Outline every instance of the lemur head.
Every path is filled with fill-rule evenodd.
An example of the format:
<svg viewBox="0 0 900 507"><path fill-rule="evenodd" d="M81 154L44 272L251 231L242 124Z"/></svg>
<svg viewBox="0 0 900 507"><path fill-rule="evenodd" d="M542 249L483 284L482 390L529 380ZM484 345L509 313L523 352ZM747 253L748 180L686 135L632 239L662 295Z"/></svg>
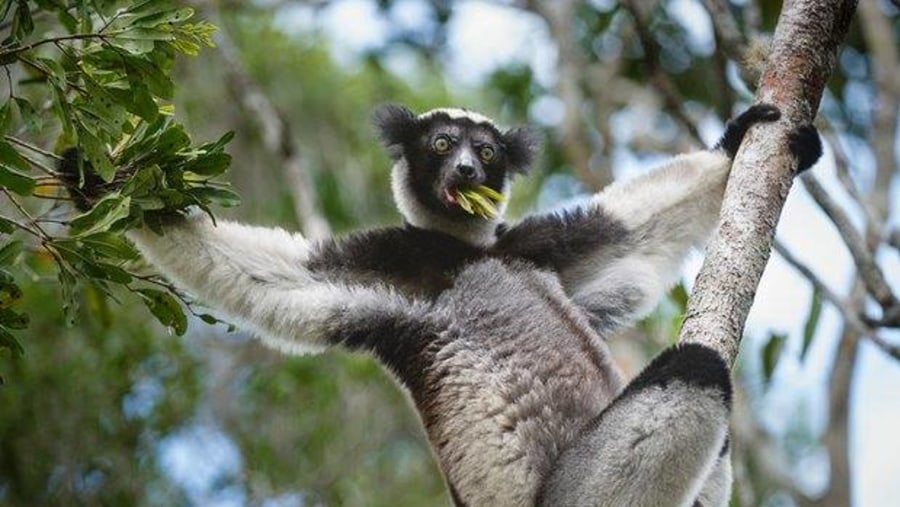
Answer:
<svg viewBox="0 0 900 507"><path fill-rule="evenodd" d="M502 131L486 116L463 109L436 109L417 115L405 107L396 105L384 105L376 109L373 118L380 137L395 163L392 172L392 189L398 209L407 221L414 226L443 232L475 244L488 244L493 241L495 229L501 221L505 205L503 201L496 203L498 214L486 217L466 211L460 197L460 192L473 191L483 186L506 196L512 175L526 173L535 155L538 144L536 135L528 126Z"/></svg>

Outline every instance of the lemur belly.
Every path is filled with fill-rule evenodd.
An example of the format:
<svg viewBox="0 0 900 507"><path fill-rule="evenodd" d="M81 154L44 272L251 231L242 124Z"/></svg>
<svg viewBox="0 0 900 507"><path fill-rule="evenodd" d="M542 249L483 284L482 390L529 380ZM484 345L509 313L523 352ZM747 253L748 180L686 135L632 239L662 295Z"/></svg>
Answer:
<svg viewBox="0 0 900 507"><path fill-rule="evenodd" d="M462 502L472 505L532 505L538 488L560 453L622 388L621 376L611 362L605 345L589 326L581 312L568 301L555 277L523 265L508 265L493 259L473 263L460 274L454 287L443 294L441 308L447 308L449 327L443 330L432 352L435 356L427 384L437 390L417 399L428 399L427 405L418 405L428 432L445 475Z"/></svg>

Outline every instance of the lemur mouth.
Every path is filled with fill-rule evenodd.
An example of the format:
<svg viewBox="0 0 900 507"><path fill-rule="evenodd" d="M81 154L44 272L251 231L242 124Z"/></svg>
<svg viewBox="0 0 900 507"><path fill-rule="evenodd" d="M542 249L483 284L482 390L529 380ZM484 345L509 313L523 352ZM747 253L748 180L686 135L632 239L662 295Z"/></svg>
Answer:
<svg viewBox="0 0 900 507"><path fill-rule="evenodd" d="M448 187L443 189L443 193L442 197L445 205L449 207L459 207L459 202L456 196L458 192L457 188Z"/></svg>
<svg viewBox="0 0 900 507"><path fill-rule="evenodd" d="M493 189L484 185L480 185L474 188L446 187L441 193L442 201L448 208L460 210L466 214L480 217L486 219L492 219L498 217L500 212L497 206L505 200L505 196Z"/></svg>

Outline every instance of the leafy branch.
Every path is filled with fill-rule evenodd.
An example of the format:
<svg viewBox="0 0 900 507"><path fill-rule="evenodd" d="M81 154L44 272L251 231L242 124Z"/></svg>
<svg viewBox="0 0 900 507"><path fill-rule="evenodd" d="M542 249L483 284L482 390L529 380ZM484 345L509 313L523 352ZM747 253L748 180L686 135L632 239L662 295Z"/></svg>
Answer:
<svg viewBox="0 0 900 507"><path fill-rule="evenodd" d="M191 22L194 12L174 1L70 2L66 5L41 1L34 10L26 0L6 1L0 9L0 23L10 26L10 35L0 43L0 62L8 81L9 96L0 106L0 348L18 355L25 350L12 333L27 326L29 317L17 309L24 293L17 282L24 272L59 281L61 304L68 323L77 319L80 295L85 287L116 302L122 294L136 296L161 323L180 335L187 329L186 310L210 324L217 319L192 309L193 301L164 281L137 271L138 254L122 235L128 228L147 227L157 231L171 217L195 205L211 215L211 205L235 206L240 198L217 178L225 172L232 159L223 150L232 137L229 133L210 143L197 145L173 116L171 71L177 54L196 55L202 47L211 47L215 27L205 21Z"/></svg>

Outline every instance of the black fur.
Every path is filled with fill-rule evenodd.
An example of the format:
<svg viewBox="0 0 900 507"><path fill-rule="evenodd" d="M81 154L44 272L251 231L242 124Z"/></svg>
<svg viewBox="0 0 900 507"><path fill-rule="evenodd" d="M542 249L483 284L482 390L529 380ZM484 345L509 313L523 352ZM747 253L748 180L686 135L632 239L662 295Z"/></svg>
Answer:
<svg viewBox="0 0 900 507"><path fill-rule="evenodd" d="M385 104L376 108L372 116L372 120L380 139L386 148L391 157L395 159L399 158L403 152L403 148L419 134L419 130L414 112L401 105L391 104Z"/></svg>
<svg viewBox="0 0 900 507"><path fill-rule="evenodd" d="M305 266L324 279L339 279L362 284L382 284L386 283L400 287L412 295L432 298L452 285L454 274L464 264L485 254L481 249L448 235L407 225L402 228L396 227L357 232L339 239L330 239L322 242L313 251Z"/></svg>
<svg viewBox="0 0 900 507"><path fill-rule="evenodd" d="M698 344L686 343L673 346L665 350L653 359L649 365L627 386L621 396L626 397L650 386L664 386L674 380L680 380L688 384L705 388L711 387L719 389L722 393L724 403L730 410L732 391L730 375L728 366L719 354L711 348Z"/></svg>
<svg viewBox="0 0 900 507"><path fill-rule="evenodd" d="M527 260L542 268L549 268L559 272L573 263L591 253L599 251L606 245L621 245L627 236L627 231L623 224L598 207L588 209L580 208L551 215L528 217L519 224L501 231L493 250L498 254Z"/></svg>
<svg viewBox="0 0 900 507"><path fill-rule="evenodd" d="M509 162L509 171L514 173L523 174L527 174L539 151L541 143L539 133L530 127L519 127L507 131L501 135L502 140Z"/></svg>
<svg viewBox="0 0 900 507"><path fill-rule="evenodd" d="M89 161L83 158L81 150L73 147L65 150L61 155L62 159L57 162L57 170L60 180L66 187L77 209L81 211L88 211L94 203L108 193L114 190L120 182L115 180L111 183L105 182L93 169Z"/></svg>
<svg viewBox="0 0 900 507"><path fill-rule="evenodd" d="M789 148L791 152L797 160L796 174L804 172L814 165L822 155L822 146L820 138L816 129L813 125L809 124L798 127L789 134Z"/></svg>
<svg viewBox="0 0 900 507"><path fill-rule="evenodd" d="M396 375L413 394L420 394L427 391L426 378L435 362L430 344L438 338L438 334L429 323L419 319L381 313L374 313L367 318L362 318L358 315L346 317L338 312L330 320L333 331L327 339L329 343L342 344L350 350L371 352L386 367Z"/></svg>
<svg viewBox="0 0 900 507"><path fill-rule="evenodd" d="M726 123L725 131L722 137L715 146L716 149L723 149L730 158L734 158L747 131L754 125L761 122L771 122L780 119L780 112L774 105L766 104L757 104L752 106L735 118Z"/></svg>

